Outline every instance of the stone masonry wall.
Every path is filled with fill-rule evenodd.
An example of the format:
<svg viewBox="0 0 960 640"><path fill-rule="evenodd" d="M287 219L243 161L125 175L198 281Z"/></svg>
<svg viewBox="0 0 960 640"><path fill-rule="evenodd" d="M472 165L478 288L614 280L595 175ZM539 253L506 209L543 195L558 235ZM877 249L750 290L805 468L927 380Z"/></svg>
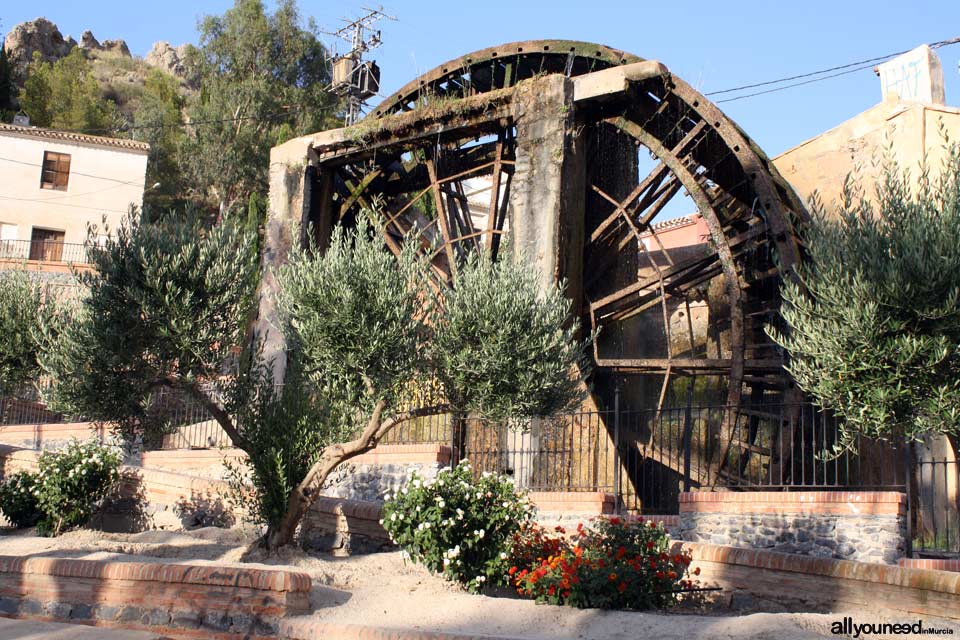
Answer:
<svg viewBox="0 0 960 640"><path fill-rule="evenodd" d="M680 508L680 538L687 541L774 551L785 553L877 563L895 564L905 551L906 527L905 495L894 492L716 492L682 494Z"/></svg>
<svg viewBox="0 0 960 640"><path fill-rule="evenodd" d="M335 471L324 486L323 495L332 497L360 501L382 501L387 493L396 490L403 485L413 472L427 479L434 479L442 467L447 465L437 462L414 462L410 463L391 463L381 464L371 463L347 464Z"/></svg>

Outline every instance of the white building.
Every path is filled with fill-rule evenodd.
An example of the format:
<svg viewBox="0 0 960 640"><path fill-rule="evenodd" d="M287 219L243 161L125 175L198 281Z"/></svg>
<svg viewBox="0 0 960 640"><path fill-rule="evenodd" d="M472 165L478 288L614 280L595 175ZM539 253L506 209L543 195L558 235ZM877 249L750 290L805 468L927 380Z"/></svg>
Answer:
<svg viewBox="0 0 960 640"><path fill-rule="evenodd" d="M115 229L125 217L131 205L141 207L149 145L141 142L32 127L0 124L0 261L28 260L32 263L87 262L82 243L86 240L88 224L97 225L100 236L104 234L104 218L109 229Z"/></svg>

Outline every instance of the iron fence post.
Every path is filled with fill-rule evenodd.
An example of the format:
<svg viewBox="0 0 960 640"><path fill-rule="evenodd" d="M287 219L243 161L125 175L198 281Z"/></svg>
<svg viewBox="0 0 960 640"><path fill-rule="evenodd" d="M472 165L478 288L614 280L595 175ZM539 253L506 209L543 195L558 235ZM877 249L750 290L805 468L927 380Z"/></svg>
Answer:
<svg viewBox="0 0 960 640"><path fill-rule="evenodd" d="M619 378L615 384L614 395L614 486L615 509L618 514L621 508L620 463L620 383Z"/></svg>
<svg viewBox="0 0 960 640"><path fill-rule="evenodd" d="M912 450L912 442L908 441L904 445L904 451L905 461L904 470L905 478L904 478L906 498L906 528L905 555L908 559L913 556L913 541L914 519L912 493L914 458Z"/></svg>

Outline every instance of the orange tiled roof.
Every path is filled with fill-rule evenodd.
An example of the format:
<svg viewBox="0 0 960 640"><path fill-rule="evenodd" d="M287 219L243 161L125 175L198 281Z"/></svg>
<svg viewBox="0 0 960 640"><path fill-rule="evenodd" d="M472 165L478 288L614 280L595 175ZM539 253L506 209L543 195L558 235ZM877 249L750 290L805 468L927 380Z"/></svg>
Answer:
<svg viewBox="0 0 960 640"><path fill-rule="evenodd" d="M80 133L35 127L29 127L0 123L0 134L9 133L20 135L71 142L90 144L102 146L113 147L145 152L149 151L149 143L126 139L97 136Z"/></svg>

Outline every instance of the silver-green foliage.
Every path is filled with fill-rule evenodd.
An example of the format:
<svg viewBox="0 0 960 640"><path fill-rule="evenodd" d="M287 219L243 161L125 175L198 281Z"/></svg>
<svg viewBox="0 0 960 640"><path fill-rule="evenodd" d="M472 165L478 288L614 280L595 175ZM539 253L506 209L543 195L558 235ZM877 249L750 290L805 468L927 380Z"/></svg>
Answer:
<svg viewBox="0 0 960 640"><path fill-rule="evenodd" d="M156 224L141 224L132 217L99 247L90 249L93 269L79 277L89 292L72 312L63 316L55 331L47 331L40 362L54 380L55 405L91 419L119 421L124 427L145 423L153 392L162 387L183 389L201 395L196 380L216 378L235 345L241 345L251 307L258 268L252 235L229 218L209 230L190 220L172 219ZM209 394L198 398L210 402Z"/></svg>
<svg viewBox="0 0 960 640"><path fill-rule="evenodd" d="M474 255L459 269L454 287L444 292L442 310L432 325L433 333L429 345L437 376L456 404L491 418L526 417L554 414L569 408L579 397L580 382L572 372L573 363L584 365L583 347L576 339L577 324L572 321L570 303L558 286L541 287L538 274L507 255L494 263L483 255Z"/></svg>
<svg viewBox="0 0 960 640"><path fill-rule="evenodd" d="M322 386L329 397L368 408L382 396L389 397L397 392L423 368L428 331L426 320L429 294L426 284L426 264L416 255L411 242L398 258L387 252L367 221L362 218L355 232L337 226L327 251L318 259L310 249L292 251L288 262L280 271L281 292L278 299L290 339L298 350L307 373Z"/></svg>
<svg viewBox="0 0 960 640"><path fill-rule="evenodd" d="M43 320L49 313L49 306L44 303L41 288L26 273L14 270L0 271L0 391L14 391L37 376L39 372L38 357L38 345L36 334Z"/></svg>
<svg viewBox="0 0 960 640"><path fill-rule="evenodd" d="M838 215L832 219L818 206L806 238L810 259L799 270L799 280L783 285L783 317L789 328L785 333L770 332L790 354L789 370L802 388L846 418L841 446L853 445L858 434L873 438L900 436L915 438L926 432L958 433L960 426L960 148L952 146L938 179L930 179L925 169L914 182L907 171L888 162L874 200L865 197L849 177Z"/></svg>
<svg viewBox="0 0 960 640"><path fill-rule="evenodd" d="M479 255L460 264L453 287L435 281L432 288L430 263L415 253L416 241L409 241L398 258L383 249L382 239L365 220L353 231L336 229L328 251L317 259L310 250L294 251L288 264L280 270L281 308L291 339L300 347L307 373L320 382L330 397L339 397L367 408L384 399L390 407L405 384L417 379L439 379L453 409L494 418L554 414L580 399L580 385L572 366L583 358L584 345L575 340L576 325L570 316L570 305L558 287L542 287L534 271L507 257L495 263Z"/></svg>

